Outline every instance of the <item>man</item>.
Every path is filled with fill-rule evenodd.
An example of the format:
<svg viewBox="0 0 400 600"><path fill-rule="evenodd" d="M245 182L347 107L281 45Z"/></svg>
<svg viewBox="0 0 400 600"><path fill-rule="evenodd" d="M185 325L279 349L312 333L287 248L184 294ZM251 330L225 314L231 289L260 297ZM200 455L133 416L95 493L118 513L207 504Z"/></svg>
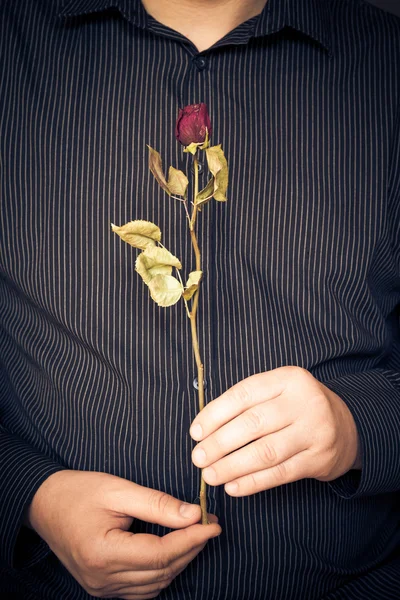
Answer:
<svg viewBox="0 0 400 600"><path fill-rule="evenodd" d="M1 269L1 596L5 598L76 600L92 597L237 600L398 598L400 581L399 460L400 370L400 204L399 21L360 0L144 0L17 0L11 4L2 0L0 49ZM190 272L193 261L182 204L163 195L148 172L146 143L161 152L165 163L189 172L190 160L173 136L178 107L205 101L212 119L212 143L222 143L230 168L228 203L206 205L197 224L205 272L199 311L199 332L206 372L207 407L197 416L195 374L186 315L180 306L165 310L154 306L134 270L135 252L112 236L109 224L144 218L158 223L167 246ZM199 525L198 467L204 468L208 497L211 525ZM207 170L203 164L200 184L207 184Z"/></svg>

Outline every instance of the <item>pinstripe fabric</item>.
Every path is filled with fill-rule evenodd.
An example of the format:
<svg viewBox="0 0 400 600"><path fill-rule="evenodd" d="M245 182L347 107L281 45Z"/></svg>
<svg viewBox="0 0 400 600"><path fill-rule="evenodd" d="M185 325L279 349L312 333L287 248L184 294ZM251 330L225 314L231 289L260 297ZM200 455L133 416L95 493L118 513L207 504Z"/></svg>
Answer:
<svg viewBox="0 0 400 600"><path fill-rule="evenodd" d="M47 475L62 468L106 471L193 502L198 492L198 471L192 466L188 426L196 414L195 371L186 316L180 306L159 310L134 271L135 252L110 233L110 222L120 224L137 217L159 223L167 247L181 259L187 273L193 265L182 206L166 198L148 172L146 142L160 151L165 164L187 169L190 161L172 136L178 106L200 101L208 103L215 143L222 142L230 165L229 203L207 205L200 217L199 234L206 274L200 308L200 338L206 370L208 401L250 374L288 364L302 365L344 398L357 421L363 454L363 474L351 472L331 484L305 480L247 498L231 499L219 488L209 490L210 510L219 515L223 531L161 596L164 600L367 599L399 598L400 578L398 493L400 488L400 337L399 332L400 268L400 205L399 20L359 0L270 0L261 16L245 23L203 54L205 65L198 63L196 50L186 39L147 16L139 1L75 0L0 0L0 252L1 367L0 598L83 600L89 598L38 538L20 527L23 510ZM134 530L162 533L162 528L137 522Z"/></svg>

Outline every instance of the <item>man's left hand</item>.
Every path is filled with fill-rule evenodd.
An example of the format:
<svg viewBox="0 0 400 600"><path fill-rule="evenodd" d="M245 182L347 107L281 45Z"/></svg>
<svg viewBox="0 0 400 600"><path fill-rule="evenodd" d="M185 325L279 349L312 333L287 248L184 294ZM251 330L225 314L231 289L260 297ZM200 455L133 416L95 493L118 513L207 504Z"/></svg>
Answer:
<svg viewBox="0 0 400 600"><path fill-rule="evenodd" d="M334 480L353 468L361 468L358 452L358 435L353 417L343 400L302 368L290 366L251 376L240 382L205 407L193 421L190 431L192 438L199 442L193 451L192 459L195 465L203 469L203 477L208 484L213 486L225 484L225 491L231 496L245 496L305 478L313 478L323 481Z"/></svg>

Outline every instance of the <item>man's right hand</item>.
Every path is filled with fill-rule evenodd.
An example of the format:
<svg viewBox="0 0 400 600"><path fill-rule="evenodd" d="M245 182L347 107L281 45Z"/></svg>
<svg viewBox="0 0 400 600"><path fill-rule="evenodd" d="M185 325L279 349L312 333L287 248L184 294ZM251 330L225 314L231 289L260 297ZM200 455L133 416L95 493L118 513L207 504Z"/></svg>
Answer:
<svg viewBox="0 0 400 600"><path fill-rule="evenodd" d="M196 556L203 548L208 540L219 535L222 530L216 522L207 525L198 524L200 517L200 506L186 504L164 493L144 487L115 476L103 473L66 470L51 475L38 489L27 512L27 524L41 536L64 565L85 590L93 596L103 598L112 597L140 600L156 597ZM128 530L134 518L168 527L176 530L162 537L148 534L132 534Z"/></svg>

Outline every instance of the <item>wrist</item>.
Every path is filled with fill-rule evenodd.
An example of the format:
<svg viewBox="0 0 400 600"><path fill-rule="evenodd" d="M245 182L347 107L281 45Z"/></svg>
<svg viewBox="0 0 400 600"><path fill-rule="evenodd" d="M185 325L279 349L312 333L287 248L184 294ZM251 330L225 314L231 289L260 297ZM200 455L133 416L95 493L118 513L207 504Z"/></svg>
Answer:
<svg viewBox="0 0 400 600"><path fill-rule="evenodd" d="M64 470L49 475L36 491L30 504L26 508L24 513L23 522L24 526L37 532L38 533L39 524L46 513L48 513L46 507L48 500L54 496L54 490L59 487L60 481L65 474Z"/></svg>
<svg viewBox="0 0 400 600"><path fill-rule="evenodd" d="M359 437L356 422L351 411L345 401L335 392L324 386L332 407L335 407L336 418L338 437L337 442L339 450L341 447L342 463L342 474L352 470L362 470L362 464Z"/></svg>

